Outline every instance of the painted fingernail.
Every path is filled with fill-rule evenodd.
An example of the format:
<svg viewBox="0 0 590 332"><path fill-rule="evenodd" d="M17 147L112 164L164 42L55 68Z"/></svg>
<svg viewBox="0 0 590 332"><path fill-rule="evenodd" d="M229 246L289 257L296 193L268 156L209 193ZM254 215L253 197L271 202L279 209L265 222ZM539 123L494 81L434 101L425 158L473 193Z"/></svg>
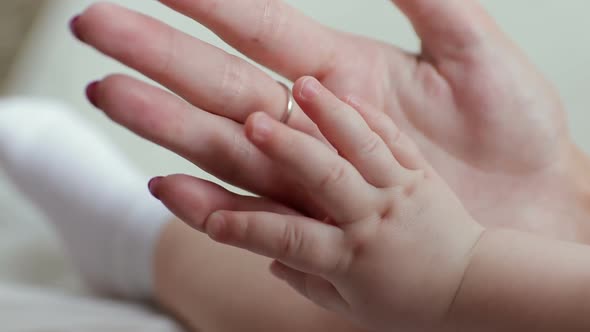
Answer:
<svg viewBox="0 0 590 332"><path fill-rule="evenodd" d="M272 129L272 123L269 117L262 113L255 116L253 123L251 137L253 141L259 142L263 142L267 140L271 133Z"/></svg>
<svg viewBox="0 0 590 332"><path fill-rule="evenodd" d="M319 92L321 88L321 87L318 81L314 78L308 77L310 78L306 78L302 84L302 88L301 89L300 94L303 99L309 100L315 97Z"/></svg>
<svg viewBox="0 0 590 332"><path fill-rule="evenodd" d="M157 188L163 177L159 176L161 177L156 177L151 179L148 184L148 188L150 192L156 199L160 200L159 194L158 193Z"/></svg>
<svg viewBox="0 0 590 332"><path fill-rule="evenodd" d="M80 17L80 15L77 15L71 19L69 25L71 32L78 40L82 41L82 37L77 28L77 25L79 21Z"/></svg>
<svg viewBox="0 0 590 332"><path fill-rule="evenodd" d="M98 89L99 81L96 81L89 84L86 89L86 95L89 102L94 106L98 108L99 108L98 103L97 91Z"/></svg>

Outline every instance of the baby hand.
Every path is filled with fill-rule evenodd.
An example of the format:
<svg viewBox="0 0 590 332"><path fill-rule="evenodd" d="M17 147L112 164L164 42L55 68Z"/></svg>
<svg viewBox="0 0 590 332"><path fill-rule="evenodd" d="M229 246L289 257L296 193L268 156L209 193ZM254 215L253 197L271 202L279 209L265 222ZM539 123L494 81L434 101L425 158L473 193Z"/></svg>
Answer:
<svg viewBox="0 0 590 332"><path fill-rule="evenodd" d="M395 329L406 331L443 327L470 260L470 254L485 230L471 218L455 195L429 165L408 137L399 131L391 119L379 112L371 112L368 105L350 98L345 102L338 99L312 77L299 79L294 88L294 96L303 110L316 124L338 153L317 140L278 122L263 113L252 114L246 125L247 136L287 177L291 177L311 199L309 203L320 207L328 217L324 220L265 212L221 211L213 213L202 227L214 240L249 250L276 260L271 267L272 272L315 303L345 315L367 327L384 331Z"/></svg>

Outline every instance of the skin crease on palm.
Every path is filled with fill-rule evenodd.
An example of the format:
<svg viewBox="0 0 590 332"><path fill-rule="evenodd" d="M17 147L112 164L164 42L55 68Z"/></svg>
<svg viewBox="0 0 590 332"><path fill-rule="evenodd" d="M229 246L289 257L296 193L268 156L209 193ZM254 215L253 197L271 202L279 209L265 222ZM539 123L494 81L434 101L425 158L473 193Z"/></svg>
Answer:
<svg viewBox="0 0 590 332"><path fill-rule="evenodd" d="M405 52L391 45L331 30L312 21L282 2L261 0L236 1L195 0L162 0L161 2L209 27L227 42L254 60L292 80L305 75L315 76L338 97L353 96L384 112L372 116L388 116L415 141L437 171L450 185L476 220L486 226L506 226L568 240L585 241L589 239L585 218L590 187L580 180L588 162L585 156L569 139L564 110L557 92L531 64L518 48L504 35L489 16L474 0L398 0L394 2L409 18L422 41L422 52L417 55ZM167 87L193 105L186 105L170 95L124 76L111 76L101 81L96 97L98 106L112 119L141 135L176 152L223 179L253 192L301 208L296 188L280 182L259 153L241 136L243 123L249 114L260 109L281 110L285 102L283 90L268 76L233 57L227 57L196 39L174 31L158 22L114 5L101 3L93 6L83 13L74 28L79 38L104 53L140 71ZM314 126L296 110L290 126L314 134ZM241 109L231 102L221 107L218 99L247 95L250 99L240 100ZM205 139L219 152L193 148L196 139ZM187 67L195 57L209 69ZM191 112L212 113L215 119L186 114L189 107ZM196 82L182 76L183 70L202 80ZM202 135L189 143L188 132ZM244 157L250 168L235 160ZM203 127L217 128L214 134ZM224 155L229 150L239 157ZM299 43L287 43L296 37ZM237 173L235 164L243 168Z"/></svg>

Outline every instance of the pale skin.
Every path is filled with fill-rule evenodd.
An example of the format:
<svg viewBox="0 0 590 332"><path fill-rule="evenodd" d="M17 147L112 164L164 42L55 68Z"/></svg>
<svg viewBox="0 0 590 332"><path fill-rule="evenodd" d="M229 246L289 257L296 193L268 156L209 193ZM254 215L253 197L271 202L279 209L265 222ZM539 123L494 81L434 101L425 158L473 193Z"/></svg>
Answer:
<svg viewBox="0 0 590 332"><path fill-rule="evenodd" d="M264 113L257 113L249 117L245 126L246 136L284 172L310 194L310 200L326 212L329 218L318 220L290 212L246 211L216 211L199 224L191 225L215 240L275 259L271 271L313 302L375 331L529 331L584 330L590 328L590 286L590 247L534 237L525 233L495 229L486 230L471 217L451 190L429 165L414 145L391 121L375 123L361 117L368 112L361 103L354 102L356 110L339 100L313 78L306 77L296 82L294 90L297 101L339 153L332 150L316 139L277 122ZM190 210L190 206L180 206L169 188L160 194L169 185L166 178L158 178L151 182L151 191L170 208ZM367 150L363 137L376 137L376 142Z"/></svg>
<svg viewBox="0 0 590 332"><path fill-rule="evenodd" d="M400 0L395 2L411 20L424 43L423 52L415 57L388 45L326 29L278 1L247 0L225 1L165 0L166 4L206 25L245 54L292 80L305 75L317 76L324 85L341 98L352 96L364 101L375 111L365 117L390 118L415 142L434 168L457 194L471 215L485 226L504 226L582 243L588 241L588 160L569 139L559 96L476 3L470 1ZM86 11L75 24L75 31L86 43L153 78L187 100L188 104L165 92L125 76L111 76L100 82L94 95L95 103L118 123L178 153L229 182L313 216L322 215L317 208L303 204L308 198L271 166L270 160L244 136L243 124L252 113L263 110L278 119L286 102L283 89L259 70L204 43L175 31L159 22L110 4L97 4ZM301 300L267 274L264 260L204 242L203 238L174 222L163 235L158 254L158 298L192 326L230 331L229 314L236 326L271 326L286 329L311 322L321 330L346 329L339 320ZM168 179L178 202L190 204L192 211L173 211L191 225L202 223L211 213L237 205L252 211L252 199L239 198L200 180L180 176ZM289 126L318 137L317 127L298 109ZM255 308L249 300L239 301L253 283L262 285L256 294L269 308ZM280 206L267 200L256 200L257 210L276 211ZM242 277L239 285L234 278L219 278L231 265ZM290 304L291 314L276 309L277 298ZM210 275L202 276L202 262L228 262L217 266L209 264ZM225 305L234 299L238 309L228 310ZM199 316L199 307L217 314ZM518 147L527 146L527 155ZM284 43L295 38L299 43Z"/></svg>

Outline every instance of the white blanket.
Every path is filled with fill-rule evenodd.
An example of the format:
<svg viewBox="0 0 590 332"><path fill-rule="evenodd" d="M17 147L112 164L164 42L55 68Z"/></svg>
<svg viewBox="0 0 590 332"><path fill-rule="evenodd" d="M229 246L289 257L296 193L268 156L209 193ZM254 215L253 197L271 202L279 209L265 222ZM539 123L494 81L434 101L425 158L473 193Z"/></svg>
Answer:
<svg viewBox="0 0 590 332"><path fill-rule="evenodd" d="M38 331L67 332L77 332L81 331L92 332L130 332L134 331L151 332L180 332L180 328L171 321L140 306L107 300L68 295L59 292L7 284L0 284L0 330L6 332L34 332Z"/></svg>
<svg viewBox="0 0 590 332"><path fill-rule="evenodd" d="M79 331L102 332L120 331L177 332L182 331L170 319L151 311L145 306L91 296L83 286L75 270L71 265L61 249L59 240L42 216L12 186L9 181L2 173L2 165L0 165L0 332L62 332Z"/></svg>
<svg viewBox="0 0 590 332"><path fill-rule="evenodd" d="M82 286L73 268L68 263L61 251L57 240L43 222L42 218L32 210L24 208L27 204L0 178L0 326L0 332L34 332L38 331L65 332L75 331L102 332L132 331L165 332L178 332L182 331L170 319L149 310L145 306L119 301L103 299L89 295Z"/></svg>

